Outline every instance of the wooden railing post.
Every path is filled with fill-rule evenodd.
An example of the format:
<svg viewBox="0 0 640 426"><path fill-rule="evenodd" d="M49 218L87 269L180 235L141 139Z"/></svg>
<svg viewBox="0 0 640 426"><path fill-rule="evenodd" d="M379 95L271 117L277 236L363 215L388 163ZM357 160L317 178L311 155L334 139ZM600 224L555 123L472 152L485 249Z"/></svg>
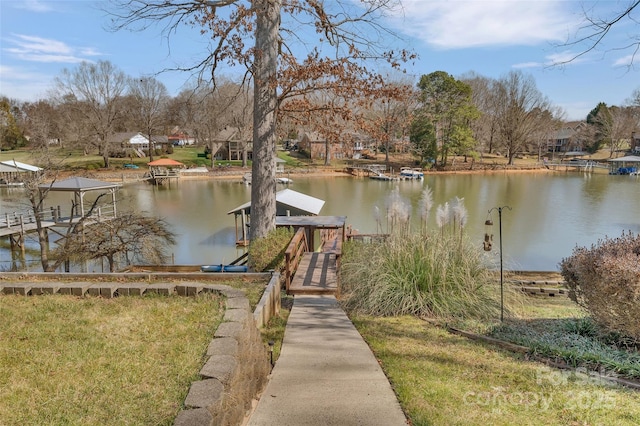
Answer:
<svg viewBox="0 0 640 426"><path fill-rule="evenodd" d="M285 252L285 288L288 294L293 277L295 274L301 258L308 248L305 231L303 227L300 227L296 232L290 241Z"/></svg>

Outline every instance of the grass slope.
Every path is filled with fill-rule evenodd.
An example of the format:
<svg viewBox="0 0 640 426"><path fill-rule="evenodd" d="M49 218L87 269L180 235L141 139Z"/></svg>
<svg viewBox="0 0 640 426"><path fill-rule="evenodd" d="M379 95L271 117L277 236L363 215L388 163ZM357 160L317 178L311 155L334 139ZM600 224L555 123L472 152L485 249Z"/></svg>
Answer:
<svg viewBox="0 0 640 426"><path fill-rule="evenodd" d="M48 425L71 424L94 425L171 425L181 407L191 382L197 379L207 346L222 317L222 299L211 293L193 298L152 296L136 297L120 297L115 299L79 298L58 295L38 297L0 296L0 367L0 425Z"/></svg>
<svg viewBox="0 0 640 426"><path fill-rule="evenodd" d="M521 360L517 356L471 340L450 334L444 330L409 316L386 318L354 316L353 321L380 361L396 392L403 408L414 426L431 425L602 425L640 425L640 393L608 385L593 379L551 369L541 364Z"/></svg>

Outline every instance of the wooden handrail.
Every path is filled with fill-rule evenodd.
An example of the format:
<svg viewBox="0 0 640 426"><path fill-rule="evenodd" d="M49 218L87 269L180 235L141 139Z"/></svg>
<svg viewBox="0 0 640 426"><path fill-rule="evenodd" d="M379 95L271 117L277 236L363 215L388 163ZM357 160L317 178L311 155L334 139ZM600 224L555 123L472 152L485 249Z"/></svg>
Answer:
<svg viewBox="0 0 640 426"><path fill-rule="evenodd" d="M6 213L0 217L0 228L22 227L26 224L31 224L36 222L36 217L32 211L28 209L20 212ZM64 222L70 220L61 216L61 210L60 206L54 207L52 206L37 213L38 218L43 221ZM104 218L108 218L115 217L115 211L111 205L105 205L97 208L92 214L87 216L87 218L96 219L99 221ZM73 216L77 218L78 216Z"/></svg>
<svg viewBox="0 0 640 426"><path fill-rule="evenodd" d="M305 229L301 227L296 232L290 241L285 252L285 288L288 294L291 283L299 265L303 254L308 251L308 247Z"/></svg>

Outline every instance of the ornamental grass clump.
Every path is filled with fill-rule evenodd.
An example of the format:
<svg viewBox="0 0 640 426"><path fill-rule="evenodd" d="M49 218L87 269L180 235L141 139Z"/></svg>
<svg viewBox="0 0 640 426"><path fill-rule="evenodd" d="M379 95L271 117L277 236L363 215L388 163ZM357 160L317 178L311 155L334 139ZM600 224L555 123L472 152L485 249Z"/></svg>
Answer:
<svg viewBox="0 0 640 426"><path fill-rule="evenodd" d="M568 285L571 299L586 309L597 323L608 331L623 334L640 343L640 236L624 232L620 238L607 238L600 240L589 249L582 247L575 248L571 256L561 261L561 273Z"/></svg>
<svg viewBox="0 0 640 426"><path fill-rule="evenodd" d="M431 233L407 235L402 237L392 236L388 240L377 243L352 243L347 246L340 273L341 287L345 307L349 310L369 315L395 316L407 314L435 318L469 318L488 319L499 317L499 306L492 289L495 285L478 252L469 242L451 234L440 235Z"/></svg>
<svg viewBox="0 0 640 426"><path fill-rule="evenodd" d="M457 198L438 208L437 224L439 229L431 231L426 228L426 219L430 205L431 192L428 187L423 194L421 232L410 232L408 211L396 192L392 193L387 204L387 220L391 234L387 240L369 243L353 242L346 245L340 272L341 291L345 308L358 313L383 316L412 315L443 319L462 318L489 319L499 317L500 307L495 294L495 282L484 264L481 252L468 241L463 232L466 216L463 199Z"/></svg>

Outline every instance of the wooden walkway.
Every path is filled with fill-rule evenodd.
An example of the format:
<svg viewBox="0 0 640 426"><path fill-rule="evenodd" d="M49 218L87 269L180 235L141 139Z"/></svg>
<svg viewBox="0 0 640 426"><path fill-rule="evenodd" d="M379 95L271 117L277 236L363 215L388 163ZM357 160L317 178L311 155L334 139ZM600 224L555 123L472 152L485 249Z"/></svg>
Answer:
<svg viewBox="0 0 640 426"><path fill-rule="evenodd" d="M285 252L284 284L287 294L295 295L324 295L337 296L339 292L338 285L338 276L337 272L340 266L340 261L345 232L344 223L344 217L312 217L305 223L296 223L297 229ZM308 244L307 235L313 235L316 229L320 231L321 241L321 252L309 251L313 244ZM296 217L287 217L287 219L295 219ZM305 220L299 216L299 221Z"/></svg>
<svg viewBox="0 0 640 426"><path fill-rule="evenodd" d="M336 295L338 291L338 284L336 266L336 255L330 253L310 252L306 252L303 256L289 288L289 294L298 295Z"/></svg>

